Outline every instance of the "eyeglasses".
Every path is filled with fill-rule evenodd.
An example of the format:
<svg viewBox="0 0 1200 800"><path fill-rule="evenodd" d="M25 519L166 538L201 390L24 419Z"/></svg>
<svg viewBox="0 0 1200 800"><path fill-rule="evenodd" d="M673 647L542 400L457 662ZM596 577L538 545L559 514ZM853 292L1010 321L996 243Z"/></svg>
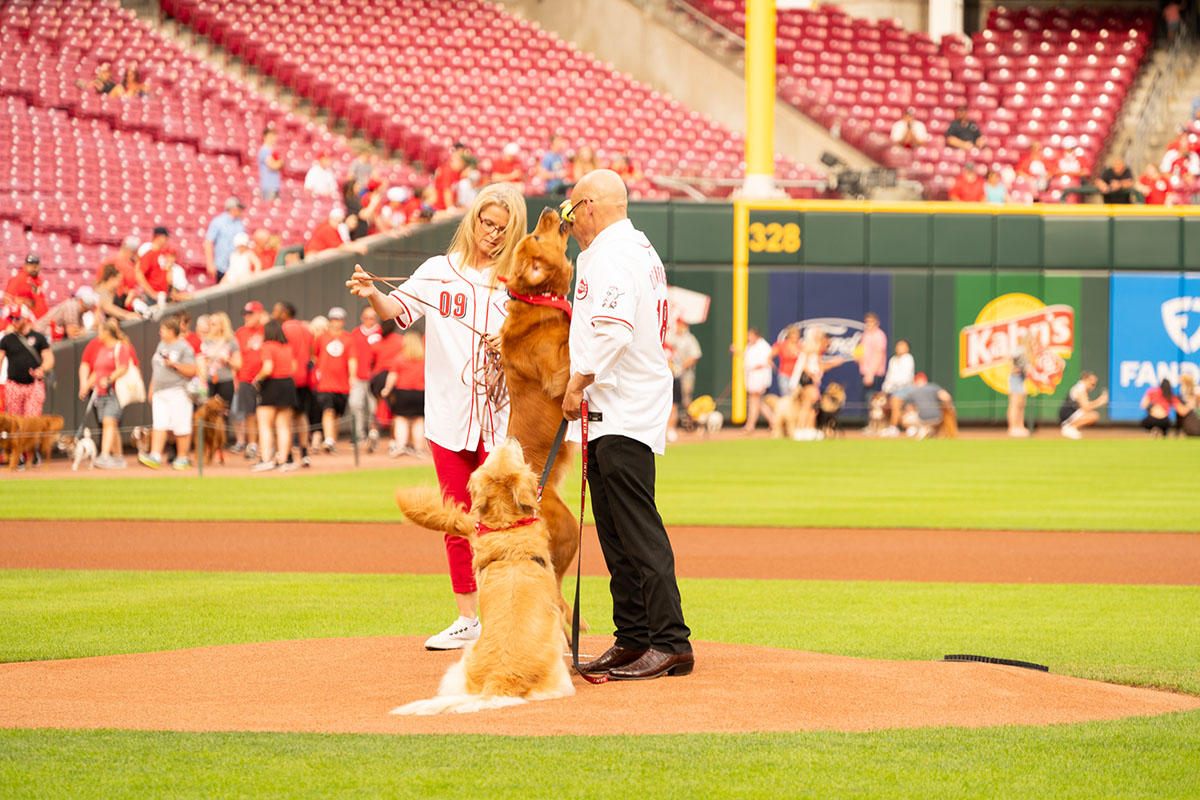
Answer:
<svg viewBox="0 0 1200 800"><path fill-rule="evenodd" d="M507 225L501 226L490 220L479 215L477 220L481 227L485 236L490 236L497 233L502 233L507 227Z"/></svg>

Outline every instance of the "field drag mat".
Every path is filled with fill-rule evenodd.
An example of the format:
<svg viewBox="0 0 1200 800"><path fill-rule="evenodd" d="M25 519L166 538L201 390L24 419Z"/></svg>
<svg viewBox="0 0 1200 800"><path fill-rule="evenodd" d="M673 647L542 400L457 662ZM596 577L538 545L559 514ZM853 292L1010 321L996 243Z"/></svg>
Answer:
<svg viewBox="0 0 1200 800"><path fill-rule="evenodd" d="M825 730L854 731L935 726L1051 725L1200 709L1200 697L1118 685L992 664L870 660L800 651L696 641L697 666L692 676L592 686L575 676L575 696L477 713L419 717L388 715L393 707L434 695L442 675L459 653L424 651L421 637L365 637L228 645L153 653L0 664L0 728L28 728L416 734L592 735ZM612 642L608 637L584 637L582 651L598 655Z"/></svg>

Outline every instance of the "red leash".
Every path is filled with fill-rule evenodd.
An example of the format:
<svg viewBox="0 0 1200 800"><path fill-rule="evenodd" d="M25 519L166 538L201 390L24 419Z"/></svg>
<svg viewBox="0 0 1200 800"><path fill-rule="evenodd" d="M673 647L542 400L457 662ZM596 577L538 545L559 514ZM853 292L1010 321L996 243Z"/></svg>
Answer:
<svg viewBox="0 0 1200 800"><path fill-rule="evenodd" d="M588 435L588 408L586 398L581 401L581 439L582 461L581 502L579 538L579 543L577 551L577 578L573 611L571 643L572 663L577 673L590 683L599 684L609 681L609 674L593 675L581 671L579 660L580 612L580 594L582 551L583 522L586 505Z"/></svg>

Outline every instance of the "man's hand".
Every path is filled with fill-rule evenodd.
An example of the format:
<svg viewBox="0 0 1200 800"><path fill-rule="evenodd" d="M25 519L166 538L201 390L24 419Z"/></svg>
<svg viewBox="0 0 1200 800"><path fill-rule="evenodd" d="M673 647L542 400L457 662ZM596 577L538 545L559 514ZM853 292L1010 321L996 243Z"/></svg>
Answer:
<svg viewBox="0 0 1200 800"><path fill-rule="evenodd" d="M581 404L583 397L583 392L594 380L594 376L574 373L571 377L564 395L563 406L563 416L568 421L575 421L581 418Z"/></svg>
<svg viewBox="0 0 1200 800"><path fill-rule="evenodd" d="M365 299L369 299L374 293L378 291L375 287L374 283L360 265L356 263L354 273L348 281L346 281L346 285L354 296Z"/></svg>

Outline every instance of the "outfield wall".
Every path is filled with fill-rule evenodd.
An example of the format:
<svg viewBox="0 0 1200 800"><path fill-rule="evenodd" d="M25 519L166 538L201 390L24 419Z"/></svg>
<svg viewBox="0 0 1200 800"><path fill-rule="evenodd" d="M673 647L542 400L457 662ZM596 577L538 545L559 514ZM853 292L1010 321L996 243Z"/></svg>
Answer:
<svg viewBox="0 0 1200 800"><path fill-rule="evenodd" d="M1200 372L1200 276L1188 272L1200 269L1200 209L1114 209L1099 206L1050 207L1034 214L1026 207L813 202L802 211L752 211L750 278L748 320L772 340L789 324L822 319L834 335L833 351L852 355L866 310L877 312L890 339L908 339L918 366L954 394L964 420L1000 422L1004 419L1009 331L1042 325L1051 350L1062 359L1062 374L1029 402L1038 418L1052 419L1066 390L1084 368L1096 372L1113 393L1113 420L1138 419L1138 401L1146 386L1185 371ZM721 395L731 376L733 219L732 204L634 203L630 217L650 237L667 266L669 282L713 297L708 321L692 328L705 352L697 368L697 394ZM455 226L449 223L418 228L401 237L377 236L364 240L368 254L324 253L288 269L275 269L251 283L181 304L195 315L222 310L238 325L245 301L291 300L305 319L342 304L355 316L360 306L343 286L356 261L379 275L407 275L426 258L444 251ZM82 417L82 405L75 399L77 366L85 341L59 343L56 384L48 393L47 411L64 415L70 428ZM144 374L158 337L155 322L125 327L143 360ZM830 371L830 378L848 386L852 411L861 396L853 364ZM147 424L148 406L130 408L123 425ZM529 199L530 219L557 200Z"/></svg>

